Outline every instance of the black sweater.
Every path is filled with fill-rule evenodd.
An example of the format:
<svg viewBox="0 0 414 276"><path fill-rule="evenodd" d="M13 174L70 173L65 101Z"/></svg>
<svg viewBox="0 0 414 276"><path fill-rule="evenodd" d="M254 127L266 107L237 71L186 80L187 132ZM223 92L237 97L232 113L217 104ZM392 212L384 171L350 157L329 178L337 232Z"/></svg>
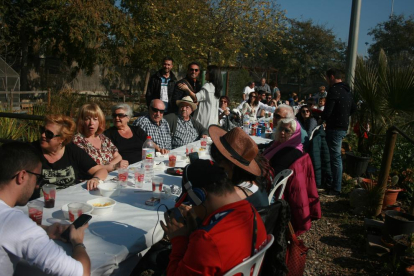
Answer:
<svg viewBox="0 0 414 276"><path fill-rule="evenodd" d="M322 114L322 119L326 121L327 126L327 130L347 130L349 123L349 116L356 110L356 106L352 98L352 94L348 85L342 82L339 82L330 87L328 93L324 110Z"/></svg>

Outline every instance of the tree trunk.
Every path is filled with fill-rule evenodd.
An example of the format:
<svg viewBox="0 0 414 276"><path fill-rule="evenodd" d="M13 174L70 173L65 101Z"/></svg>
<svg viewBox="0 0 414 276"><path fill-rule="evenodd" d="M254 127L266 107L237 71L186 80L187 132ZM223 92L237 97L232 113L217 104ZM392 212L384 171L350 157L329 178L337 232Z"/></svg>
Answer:
<svg viewBox="0 0 414 276"><path fill-rule="evenodd" d="M142 97L146 98L145 97L145 96L147 89L150 77L150 72L151 74L150 68L148 68L146 74L145 79L145 83L143 92Z"/></svg>

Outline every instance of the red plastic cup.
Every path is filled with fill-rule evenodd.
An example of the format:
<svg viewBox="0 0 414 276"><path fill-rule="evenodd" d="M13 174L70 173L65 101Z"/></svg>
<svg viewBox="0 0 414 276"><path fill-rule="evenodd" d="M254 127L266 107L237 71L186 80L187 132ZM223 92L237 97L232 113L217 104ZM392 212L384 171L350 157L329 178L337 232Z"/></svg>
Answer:
<svg viewBox="0 0 414 276"><path fill-rule="evenodd" d="M154 193L161 193L163 189L163 177L155 176L154 176L152 180L152 189Z"/></svg>
<svg viewBox="0 0 414 276"><path fill-rule="evenodd" d="M172 152L170 152L169 155L169 161L168 166L171 167L175 167L176 165L177 158L177 154Z"/></svg>
<svg viewBox="0 0 414 276"><path fill-rule="evenodd" d="M42 187L42 189L44 197L44 207L47 208L53 208L55 204L56 194L56 186L51 184L47 184Z"/></svg>
<svg viewBox="0 0 414 276"><path fill-rule="evenodd" d="M28 210L29 216L37 225L41 225L42 221L43 213L43 203L39 201L32 201L27 203Z"/></svg>

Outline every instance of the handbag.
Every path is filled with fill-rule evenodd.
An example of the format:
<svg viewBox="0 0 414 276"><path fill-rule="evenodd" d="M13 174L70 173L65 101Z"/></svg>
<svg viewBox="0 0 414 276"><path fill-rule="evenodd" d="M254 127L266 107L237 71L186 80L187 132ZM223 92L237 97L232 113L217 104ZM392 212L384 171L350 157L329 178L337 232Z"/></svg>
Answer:
<svg viewBox="0 0 414 276"><path fill-rule="evenodd" d="M309 248L305 246L303 240L298 240L295 234L292 224L289 222L288 227L289 225L288 240L288 244L286 256L286 262L288 269L288 275L295 276L299 276L303 275L305 267L307 252Z"/></svg>

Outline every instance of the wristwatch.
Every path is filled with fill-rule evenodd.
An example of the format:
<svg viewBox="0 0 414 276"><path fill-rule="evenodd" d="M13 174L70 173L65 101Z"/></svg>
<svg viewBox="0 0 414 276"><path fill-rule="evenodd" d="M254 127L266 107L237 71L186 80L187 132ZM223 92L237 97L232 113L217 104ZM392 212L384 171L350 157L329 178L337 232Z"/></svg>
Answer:
<svg viewBox="0 0 414 276"><path fill-rule="evenodd" d="M82 243L77 243L79 244L75 244L73 247L74 250L76 247L81 247L85 249L86 251L86 248L84 244Z"/></svg>

